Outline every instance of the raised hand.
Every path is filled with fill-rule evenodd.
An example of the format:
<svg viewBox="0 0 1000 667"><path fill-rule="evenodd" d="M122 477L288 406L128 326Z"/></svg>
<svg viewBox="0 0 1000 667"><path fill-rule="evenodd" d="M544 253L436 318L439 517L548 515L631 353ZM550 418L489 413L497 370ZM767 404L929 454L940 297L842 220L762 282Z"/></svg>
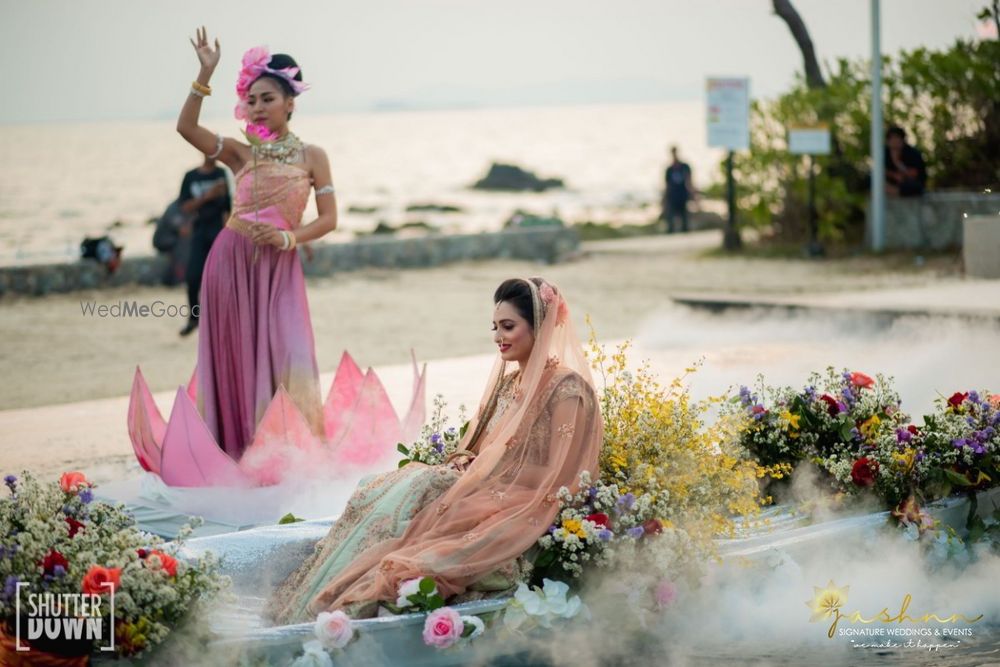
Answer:
<svg viewBox="0 0 1000 667"><path fill-rule="evenodd" d="M203 26L196 30L196 38L190 40L196 52L202 67L213 71L219 62L221 53L220 43L217 37L214 43L215 47L214 49L208 44L207 29Z"/></svg>

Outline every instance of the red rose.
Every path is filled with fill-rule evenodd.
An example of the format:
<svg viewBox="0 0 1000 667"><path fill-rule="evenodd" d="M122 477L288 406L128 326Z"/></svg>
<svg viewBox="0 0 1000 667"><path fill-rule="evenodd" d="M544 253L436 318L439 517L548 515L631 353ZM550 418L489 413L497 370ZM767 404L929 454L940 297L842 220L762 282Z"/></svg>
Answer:
<svg viewBox="0 0 1000 667"><path fill-rule="evenodd" d="M42 566L46 574L53 575L55 566L61 566L64 571L68 571L68 561L62 554L55 550L51 550L44 558L42 562Z"/></svg>
<svg viewBox="0 0 1000 667"><path fill-rule="evenodd" d="M875 475L878 471L879 465L877 461L866 457L862 457L855 462L852 467L851 474L852 481L859 487L869 487L874 485L875 481Z"/></svg>
<svg viewBox="0 0 1000 667"><path fill-rule="evenodd" d="M820 398L827 406L827 411L830 416L837 416L840 412L840 408L836 399L827 394L823 394Z"/></svg>
<svg viewBox="0 0 1000 667"><path fill-rule="evenodd" d="M968 398L969 394L967 393L955 392L947 401L950 407L954 409L959 408L964 401Z"/></svg>
<svg viewBox="0 0 1000 667"><path fill-rule="evenodd" d="M177 570L177 560L171 556L161 551L153 550L148 553L149 558L155 556L159 559L162 570L172 577L176 576ZM149 565L151 560L147 559L146 562L147 568Z"/></svg>
<svg viewBox="0 0 1000 667"><path fill-rule="evenodd" d="M121 568L106 568L93 564L84 577L81 584L82 592L86 594L99 595L108 592L109 588L115 590L120 586Z"/></svg>
<svg viewBox="0 0 1000 667"><path fill-rule="evenodd" d="M662 525L660 521L656 519L650 519L643 523L644 534L648 535L655 534L660 534L662 531Z"/></svg>
<svg viewBox="0 0 1000 667"><path fill-rule="evenodd" d="M907 426L907 429L911 434L916 435L919 433L919 428L912 424L911 424Z"/></svg>
<svg viewBox="0 0 1000 667"><path fill-rule="evenodd" d="M609 518L607 514L603 513L594 513L585 517L586 520L591 521L596 525L603 528L607 528L609 525Z"/></svg>
<svg viewBox="0 0 1000 667"><path fill-rule="evenodd" d="M71 517L66 517L66 521L69 527L69 537L72 538L81 530L84 529L84 524L81 522Z"/></svg>
<svg viewBox="0 0 1000 667"><path fill-rule="evenodd" d="M146 549L139 548L141 549L137 549L137 554L140 559L144 559L148 557L148 553Z"/></svg>
<svg viewBox="0 0 1000 667"><path fill-rule="evenodd" d="M857 372L851 372L851 382L855 387L862 388L871 388L874 384L874 380L869 376L863 373Z"/></svg>

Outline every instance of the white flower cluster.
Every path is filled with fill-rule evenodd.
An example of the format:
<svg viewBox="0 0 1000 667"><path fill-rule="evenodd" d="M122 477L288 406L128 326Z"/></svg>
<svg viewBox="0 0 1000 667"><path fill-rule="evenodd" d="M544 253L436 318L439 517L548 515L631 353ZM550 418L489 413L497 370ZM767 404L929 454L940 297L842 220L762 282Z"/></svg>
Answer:
<svg viewBox="0 0 1000 667"><path fill-rule="evenodd" d="M399 443L396 449L405 456L400 462L400 467L412 462L417 462L429 465L438 465L444 463L451 454L455 453L464 433L464 428L445 427L444 411L447 405L440 394L434 398L434 409L430 423L422 428L420 440L409 444ZM465 424L464 413L464 408L460 407L460 421Z"/></svg>
<svg viewBox="0 0 1000 667"><path fill-rule="evenodd" d="M583 612L585 617L589 615L579 596L566 597L570 587L563 582L555 581L545 578L542 587L529 588L525 583L520 583L511 602L506 609L504 615L504 624L508 629L524 631L533 625L551 629L553 622L571 619Z"/></svg>

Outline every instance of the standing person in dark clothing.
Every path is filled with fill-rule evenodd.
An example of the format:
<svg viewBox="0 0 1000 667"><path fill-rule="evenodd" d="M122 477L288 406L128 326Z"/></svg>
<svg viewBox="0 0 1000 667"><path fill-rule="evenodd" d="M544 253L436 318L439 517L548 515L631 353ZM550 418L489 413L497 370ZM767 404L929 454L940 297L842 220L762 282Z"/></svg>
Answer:
<svg viewBox="0 0 1000 667"><path fill-rule="evenodd" d="M907 197L921 196L925 191L927 176L925 163L921 153L918 149L906 142L906 133L900 126L891 126L886 133L885 159L885 190L890 196Z"/></svg>
<svg viewBox="0 0 1000 667"><path fill-rule="evenodd" d="M687 204L694 195L695 191L691 181L691 167L678 159L678 147L672 145L671 150L672 161L665 173L665 190L662 205L661 219L667 221L667 233L674 233L676 229L675 222L679 215L681 222L681 232L689 231Z"/></svg>
<svg viewBox="0 0 1000 667"><path fill-rule="evenodd" d="M223 228L231 209L231 203L225 171L217 165L215 159L207 157L201 166L186 173L182 183L179 201L183 212L194 216L192 225L190 254L186 272L186 279L190 312L189 320L180 332L180 336L186 336L194 331L198 325L199 295L204 265L215 238Z"/></svg>

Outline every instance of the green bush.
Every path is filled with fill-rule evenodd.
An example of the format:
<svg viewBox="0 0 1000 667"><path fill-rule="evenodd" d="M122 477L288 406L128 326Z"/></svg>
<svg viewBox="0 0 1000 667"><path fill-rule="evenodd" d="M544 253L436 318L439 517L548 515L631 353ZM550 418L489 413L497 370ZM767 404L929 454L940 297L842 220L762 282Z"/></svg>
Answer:
<svg viewBox="0 0 1000 667"><path fill-rule="evenodd" d="M832 129L833 155L816 157L816 197L820 237L827 241L856 241L862 233L870 167L870 65L869 61L841 59L827 68L827 87L810 89L801 76L791 90L775 99L754 101L751 111L751 151L735 154L734 168L741 221L758 226L773 225L776 235L786 240L806 238L807 230L807 160L787 153L787 127L825 123ZM975 190L997 186L1000 174L1000 41L975 42L959 41L944 52L921 48L883 59L884 123L905 127L911 142L922 150L928 167L928 188Z"/></svg>

